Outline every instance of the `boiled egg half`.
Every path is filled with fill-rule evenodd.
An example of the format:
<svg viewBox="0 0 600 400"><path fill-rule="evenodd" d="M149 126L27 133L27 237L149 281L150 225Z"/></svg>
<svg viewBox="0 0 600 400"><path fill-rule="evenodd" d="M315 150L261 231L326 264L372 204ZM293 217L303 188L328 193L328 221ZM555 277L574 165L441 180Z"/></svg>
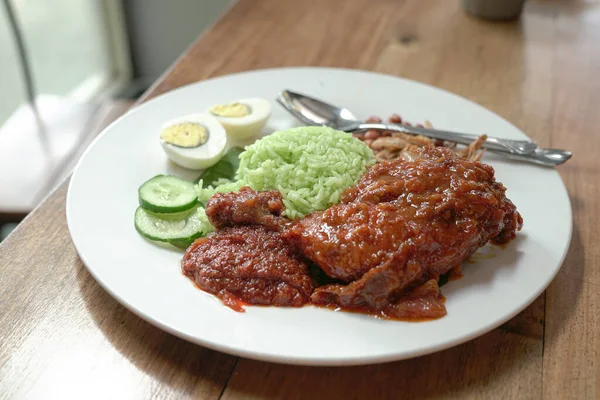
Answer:
<svg viewBox="0 0 600 400"><path fill-rule="evenodd" d="M171 161L182 167L190 169L204 169L213 165L221 159L225 150L227 142L227 135L224 128L215 117L207 114L193 114L174 119L164 124L160 136L160 142L163 149Z"/></svg>
<svg viewBox="0 0 600 400"><path fill-rule="evenodd" d="M258 136L266 123L271 113L271 106L269 101L259 98L247 98L233 101L229 103L213 105L207 112L215 117L225 129L229 137L234 140L242 140Z"/></svg>

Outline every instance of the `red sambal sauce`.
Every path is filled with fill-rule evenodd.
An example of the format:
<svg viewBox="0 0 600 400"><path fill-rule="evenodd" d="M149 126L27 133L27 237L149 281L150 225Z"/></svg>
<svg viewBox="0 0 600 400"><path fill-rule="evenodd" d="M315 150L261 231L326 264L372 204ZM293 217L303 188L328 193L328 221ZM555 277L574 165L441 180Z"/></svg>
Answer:
<svg viewBox="0 0 600 400"><path fill-rule="evenodd" d="M261 226L241 226L223 229L195 241L186 252L182 261L182 269L184 274L194 281L199 288L215 295L222 300L224 304L237 311L243 311L243 304L286 306L298 307L308 303L313 290L313 283L305 263L281 238L279 233L268 230Z"/></svg>

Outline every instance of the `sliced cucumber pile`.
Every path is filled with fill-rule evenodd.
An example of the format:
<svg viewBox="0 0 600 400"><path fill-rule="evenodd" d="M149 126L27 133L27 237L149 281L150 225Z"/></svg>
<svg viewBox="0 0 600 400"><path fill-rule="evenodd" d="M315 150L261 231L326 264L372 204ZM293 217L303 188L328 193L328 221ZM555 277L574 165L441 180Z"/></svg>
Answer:
<svg viewBox="0 0 600 400"><path fill-rule="evenodd" d="M194 183L169 175L159 175L144 183L138 190L140 206L136 209L134 219L135 229L144 237L150 240L170 243L181 248L186 248L196 239L212 231L212 227L205 216L203 208L198 206L197 192Z"/></svg>

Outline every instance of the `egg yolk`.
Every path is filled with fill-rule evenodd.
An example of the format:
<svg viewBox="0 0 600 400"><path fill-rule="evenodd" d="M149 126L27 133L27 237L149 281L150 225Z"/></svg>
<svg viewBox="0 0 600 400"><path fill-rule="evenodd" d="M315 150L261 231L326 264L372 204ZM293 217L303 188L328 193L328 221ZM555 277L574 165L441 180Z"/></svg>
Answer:
<svg viewBox="0 0 600 400"><path fill-rule="evenodd" d="M205 143L208 139L208 130L202 125L195 123L179 123L165 128L161 133L160 138L165 142L179 147L190 148L197 147Z"/></svg>
<svg viewBox="0 0 600 400"><path fill-rule="evenodd" d="M247 105L237 102L232 102L234 103L216 105L210 108L210 112L215 115L222 117L235 118L239 118L247 116L251 113L250 109Z"/></svg>

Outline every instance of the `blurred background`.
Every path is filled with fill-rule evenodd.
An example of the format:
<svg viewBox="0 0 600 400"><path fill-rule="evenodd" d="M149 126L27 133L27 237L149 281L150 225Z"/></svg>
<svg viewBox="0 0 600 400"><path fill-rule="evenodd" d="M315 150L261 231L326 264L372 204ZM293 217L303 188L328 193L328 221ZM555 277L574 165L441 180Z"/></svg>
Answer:
<svg viewBox="0 0 600 400"><path fill-rule="evenodd" d="M176 59L198 36L233 4L235 0L156 1L152 0L0 0L0 241L55 187L67 177L81 154L102 128L124 113L131 105Z"/></svg>

